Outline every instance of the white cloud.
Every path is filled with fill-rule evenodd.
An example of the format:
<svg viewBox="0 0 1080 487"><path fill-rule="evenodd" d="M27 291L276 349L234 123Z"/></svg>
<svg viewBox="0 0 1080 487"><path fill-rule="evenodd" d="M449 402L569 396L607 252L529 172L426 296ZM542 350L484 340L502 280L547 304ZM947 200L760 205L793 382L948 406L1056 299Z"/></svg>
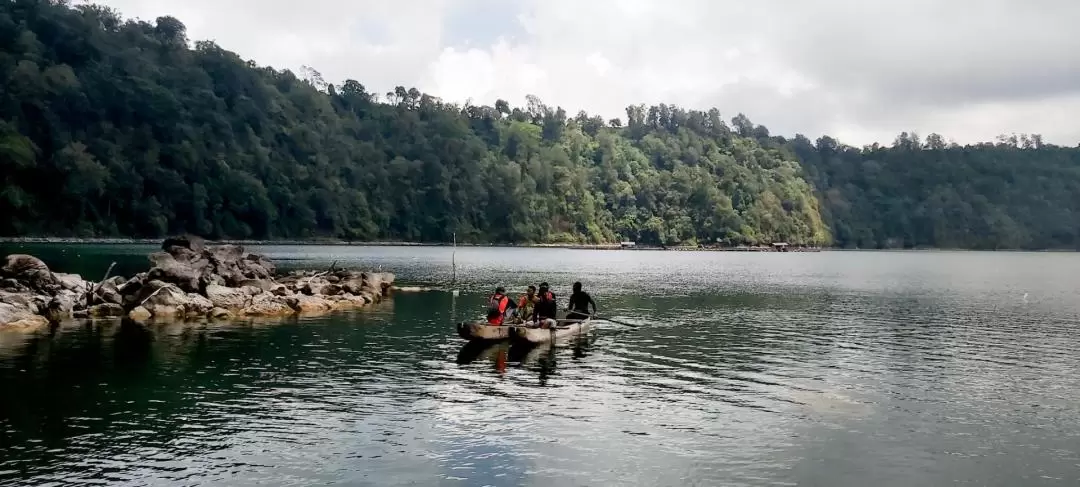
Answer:
<svg viewBox="0 0 1080 487"><path fill-rule="evenodd" d="M870 2L849 0L747 2L734 0L524 0L514 3L518 18L510 22L505 5L483 0L308 0L300 3L281 0L105 0L124 14L151 20L159 15L174 15L187 25L192 39L210 39L257 62L294 70L305 64L320 70L329 82L355 78L377 93L398 85L413 86L448 100L490 104L499 97L521 105L527 93L574 113L581 108L608 118L623 115L627 104L669 102L689 108L718 107L727 119L740 111L779 134L833 135L848 143L890 142L899 131L938 132L961 142L987 140L1003 132L1038 132L1051 142L1073 145L1080 140L1080 122L1071 115L1080 111L1080 41L1071 24L1080 17L1080 3L1063 0L923 0ZM466 29L446 19L461 13L479 12Z"/></svg>

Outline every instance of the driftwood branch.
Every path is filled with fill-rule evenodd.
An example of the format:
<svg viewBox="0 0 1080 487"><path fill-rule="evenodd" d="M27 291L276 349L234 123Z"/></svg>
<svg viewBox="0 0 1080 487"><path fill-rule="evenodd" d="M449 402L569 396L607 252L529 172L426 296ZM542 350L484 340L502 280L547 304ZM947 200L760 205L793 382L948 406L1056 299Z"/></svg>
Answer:
<svg viewBox="0 0 1080 487"><path fill-rule="evenodd" d="M109 278L111 272L116 264L116 262L115 261L110 264L104 276L100 282L102 283Z"/></svg>
<svg viewBox="0 0 1080 487"><path fill-rule="evenodd" d="M304 287L302 286L308 284L314 279L328 274L329 274L330 271L323 271L325 272L318 273L311 276L307 278L303 285L300 285L297 286L298 289Z"/></svg>
<svg viewBox="0 0 1080 487"><path fill-rule="evenodd" d="M92 297L94 293L94 285L90 282L85 282L84 285L84 296L83 294L84 307L89 308L92 301Z"/></svg>
<svg viewBox="0 0 1080 487"><path fill-rule="evenodd" d="M87 283L87 289L84 298L87 308L91 305L93 296L97 293L101 286L109 277L116 263L115 261L111 263L101 281L100 280L97 284Z"/></svg>
<svg viewBox="0 0 1080 487"><path fill-rule="evenodd" d="M144 304L151 298L163 290L173 288L169 285L164 286L160 287L140 302L138 306L142 306Z"/></svg>

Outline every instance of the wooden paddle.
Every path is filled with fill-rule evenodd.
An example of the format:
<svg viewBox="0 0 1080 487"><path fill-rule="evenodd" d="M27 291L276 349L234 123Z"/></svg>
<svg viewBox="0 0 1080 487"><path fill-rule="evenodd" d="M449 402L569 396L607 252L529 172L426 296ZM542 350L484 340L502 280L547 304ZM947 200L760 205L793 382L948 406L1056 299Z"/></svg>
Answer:
<svg viewBox="0 0 1080 487"><path fill-rule="evenodd" d="M591 315L584 313L579 313L594 319L612 322L618 324L635 328L639 327L640 325L630 323L612 319L599 316L595 314Z"/></svg>

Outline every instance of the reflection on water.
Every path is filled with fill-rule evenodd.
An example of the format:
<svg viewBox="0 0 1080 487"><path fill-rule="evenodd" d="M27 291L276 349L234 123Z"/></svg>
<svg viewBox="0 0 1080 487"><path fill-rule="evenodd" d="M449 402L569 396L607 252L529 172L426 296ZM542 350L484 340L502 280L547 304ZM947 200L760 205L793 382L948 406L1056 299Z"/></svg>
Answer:
<svg viewBox="0 0 1080 487"><path fill-rule="evenodd" d="M195 325L102 322L23 334L0 333L0 485L126 484L569 485L1075 485L1080 478L1075 438L1080 432L1080 389L1077 326L1080 259L1072 254L892 253L750 254L458 249L459 297L443 292L400 294L378 307L325 317ZM480 345L460 341L452 324L481 314L486 293L498 282L514 292L540 280L552 282L561 299L579 278L607 316L642 326L598 322L587 336L554 346ZM274 247L270 253L294 266L337 260L359 268L383 265L408 283L447 284L448 249L385 249ZM119 258L97 249L103 261Z"/></svg>

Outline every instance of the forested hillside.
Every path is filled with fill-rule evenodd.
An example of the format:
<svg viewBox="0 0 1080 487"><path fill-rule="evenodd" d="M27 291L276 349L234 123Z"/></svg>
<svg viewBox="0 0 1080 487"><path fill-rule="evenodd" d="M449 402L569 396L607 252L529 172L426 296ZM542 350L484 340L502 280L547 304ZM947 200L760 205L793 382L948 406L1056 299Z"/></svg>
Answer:
<svg viewBox="0 0 1080 487"><path fill-rule="evenodd" d="M156 237L181 231L228 238L341 238L355 240L449 241L498 242L610 242L625 239L664 244L724 243L730 245L785 241L800 244L855 246L1076 247L1080 208L1078 150L1028 143L951 147L906 136L893 147L850 148L829 138L784 140L739 114L726 123L718 110L694 111L667 105L628 107L622 122L582 113L572 116L533 97L521 108L498 99L492 106L455 105L406 87L375 94L355 80L329 85L313 70L301 76L249 62L209 41L189 42L182 22L165 16L152 23L123 20L117 12L93 5L70 6L58 0L8 0L0 8L0 235L105 236Z"/></svg>
<svg viewBox="0 0 1080 487"><path fill-rule="evenodd" d="M171 17L158 18L154 24L121 20L115 12L93 6L70 7L42 0L18 0L0 4L0 155L3 165L0 234L157 236L182 231L232 238L317 237L448 241L454 231L464 241L537 242L606 242L624 238L669 243L702 241L826 243L829 239L812 191L796 161L730 131L717 112L691 112L667 107L633 108L629 128L611 128L602 120L582 114L574 118L533 98L527 107L513 108L501 100L492 106L457 106L404 87L377 97L356 80L327 86L315 76L302 80L288 72L254 65L210 42L198 42L189 50L183 24Z"/></svg>
<svg viewBox="0 0 1080 487"><path fill-rule="evenodd" d="M1080 248L1080 150L1043 144L1039 135L999 137L996 142L964 146L945 143L940 135L932 134L924 139L904 132L890 148L876 146L859 149L845 146L826 136L813 143L801 136L790 142L815 186L819 188L825 217L831 224L836 246L876 248L926 247L988 249Z"/></svg>

